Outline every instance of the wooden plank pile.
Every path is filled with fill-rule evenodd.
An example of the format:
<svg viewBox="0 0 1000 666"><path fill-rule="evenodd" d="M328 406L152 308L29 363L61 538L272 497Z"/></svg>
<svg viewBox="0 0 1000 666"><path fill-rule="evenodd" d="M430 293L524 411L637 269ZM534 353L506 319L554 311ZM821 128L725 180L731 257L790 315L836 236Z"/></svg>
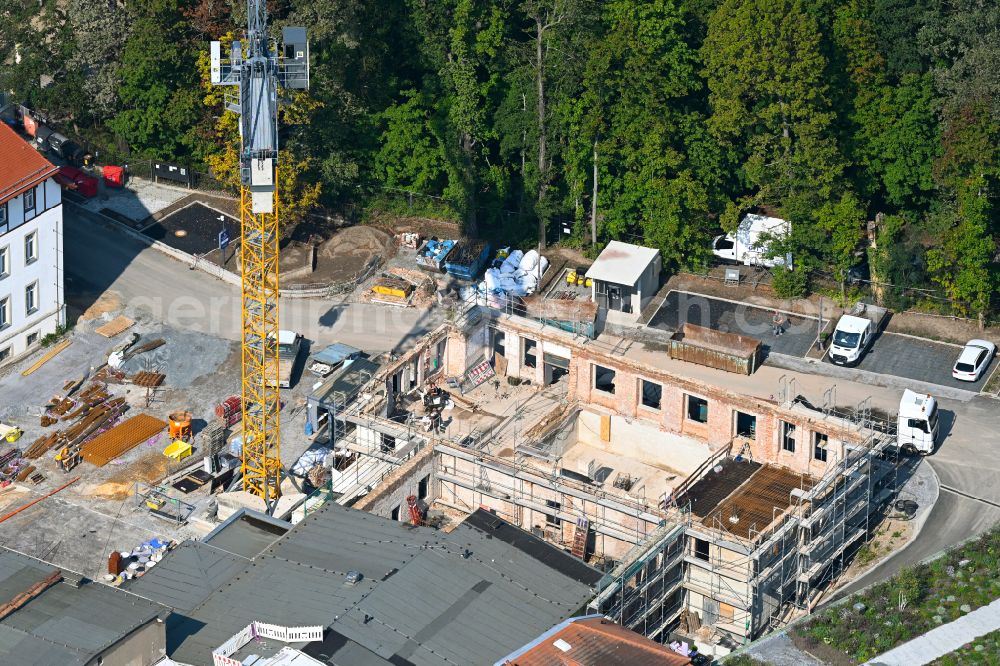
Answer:
<svg viewBox="0 0 1000 666"><path fill-rule="evenodd" d="M103 466L113 459L123 454L167 428L167 423L150 415L140 414L129 419L96 437L83 445L81 452L83 459L99 467Z"/></svg>
<svg viewBox="0 0 1000 666"><path fill-rule="evenodd" d="M154 388L160 386L165 379L165 375L161 373L145 371L141 371L132 377L130 381L137 386L149 388Z"/></svg>
<svg viewBox="0 0 1000 666"><path fill-rule="evenodd" d="M119 316L102 326L95 328L95 332L107 338L112 338L130 328L136 323L129 318L124 316Z"/></svg>
<svg viewBox="0 0 1000 666"><path fill-rule="evenodd" d="M22 376L29 376L57 355L70 346L72 340L64 340L56 345L36 362L22 372Z"/></svg>

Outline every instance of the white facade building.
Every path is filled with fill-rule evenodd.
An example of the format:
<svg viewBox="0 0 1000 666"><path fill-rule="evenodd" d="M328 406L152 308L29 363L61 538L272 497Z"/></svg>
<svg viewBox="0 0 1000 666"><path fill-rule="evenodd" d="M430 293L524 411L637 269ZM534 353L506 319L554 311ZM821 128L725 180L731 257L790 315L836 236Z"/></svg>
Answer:
<svg viewBox="0 0 1000 666"><path fill-rule="evenodd" d="M37 345L39 340L65 323L65 311L63 281L63 212L60 185L53 179L57 169L6 125L0 122L0 366L11 361Z"/></svg>

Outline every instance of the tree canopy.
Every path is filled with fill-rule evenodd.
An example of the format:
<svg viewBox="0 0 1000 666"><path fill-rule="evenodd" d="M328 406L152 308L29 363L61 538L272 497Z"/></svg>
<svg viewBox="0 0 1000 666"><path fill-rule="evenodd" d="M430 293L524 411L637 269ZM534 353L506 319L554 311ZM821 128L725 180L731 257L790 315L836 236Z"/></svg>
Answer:
<svg viewBox="0 0 1000 666"><path fill-rule="evenodd" d="M878 279L907 286L931 284L969 313L984 314L996 307L1000 174L1000 4L978 0L571 0L343 0L281 0L268 3L275 37L285 25L305 25L310 39L312 86L282 111L285 201L299 218L315 205L361 207L399 195L435 201L439 212L464 223L466 232L521 243L535 242L568 225L569 241L596 248L613 238L658 247L669 269L705 266L714 235L732 230L746 212L761 211L788 219L793 232L774 247L794 256L797 289L816 273L841 279L866 260ZM233 184L238 135L232 115L223 111L222 93L206 84L208 40L238 37L246 21L240 2L229 0L159 0L96 3L85 0L43 0L0 7L0 89L47 116L53 124L115 155L183 161Z"/></svg>

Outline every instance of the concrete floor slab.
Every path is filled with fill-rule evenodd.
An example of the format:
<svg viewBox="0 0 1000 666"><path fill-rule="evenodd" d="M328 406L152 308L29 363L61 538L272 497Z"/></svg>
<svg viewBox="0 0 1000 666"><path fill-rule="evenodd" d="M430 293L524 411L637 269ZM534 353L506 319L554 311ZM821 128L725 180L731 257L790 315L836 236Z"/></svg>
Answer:
<svg viewBox="0 0 1000 666"><path fill-rule="evenodd" d="M670 494L677 485L687 477L681 470L673 470L665 465L655 466L621 455L617 455L583 443L578 442L565 451L560 461L563 469L585 475L592 463L596 472L594 480L600 482L605 490L612 494L618 494L627 499L651 502ZM615 488L614 484L619 475L626 475L631 478L632 484L629 490Z"/></svg>

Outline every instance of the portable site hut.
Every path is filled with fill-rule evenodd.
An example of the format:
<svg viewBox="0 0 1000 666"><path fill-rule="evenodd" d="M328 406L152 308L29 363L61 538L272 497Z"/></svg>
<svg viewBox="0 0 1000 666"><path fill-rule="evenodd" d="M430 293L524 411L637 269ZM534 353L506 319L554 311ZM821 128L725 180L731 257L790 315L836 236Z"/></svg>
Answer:
<svg viewBox="0 0 1000 666"><path fill-rule="evenodd" d="M611 241L586 273L586 277L592 279L592 297L599 307L606 310L608 322L614 324L631 324L636 323L644 306L654 297L659 288L661 262L659 250L616 241Z"/></svg>

